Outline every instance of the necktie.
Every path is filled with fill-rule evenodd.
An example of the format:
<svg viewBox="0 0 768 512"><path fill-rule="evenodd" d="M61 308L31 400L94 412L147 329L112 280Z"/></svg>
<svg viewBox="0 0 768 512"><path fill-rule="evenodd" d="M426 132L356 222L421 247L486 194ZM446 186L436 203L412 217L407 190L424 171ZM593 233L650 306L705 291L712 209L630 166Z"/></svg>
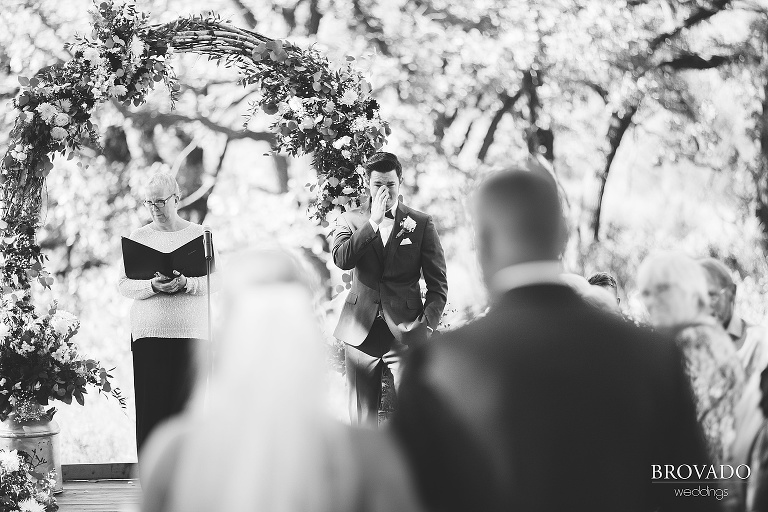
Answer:
<svg viewBox="0 0 768 512"><path fill-rule="evenodd" d="M391 210L388 210L385 214L385 218L388 218L394 220L394 216Z"/></svg>

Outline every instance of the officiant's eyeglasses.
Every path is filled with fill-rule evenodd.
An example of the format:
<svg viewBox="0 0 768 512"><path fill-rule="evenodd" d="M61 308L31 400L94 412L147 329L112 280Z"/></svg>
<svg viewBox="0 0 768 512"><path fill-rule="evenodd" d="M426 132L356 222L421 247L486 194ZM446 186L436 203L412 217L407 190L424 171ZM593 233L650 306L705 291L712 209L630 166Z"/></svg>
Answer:
<svg viewBox="0 0 768 512"><path fill-rule="evenodd" d="M177 194L173 194L164 199L160 199L155 201L146 200L142 202L149 208L153 206L159 209L165 207L165 206L167 202L170 198L175 196Z"/></svg>

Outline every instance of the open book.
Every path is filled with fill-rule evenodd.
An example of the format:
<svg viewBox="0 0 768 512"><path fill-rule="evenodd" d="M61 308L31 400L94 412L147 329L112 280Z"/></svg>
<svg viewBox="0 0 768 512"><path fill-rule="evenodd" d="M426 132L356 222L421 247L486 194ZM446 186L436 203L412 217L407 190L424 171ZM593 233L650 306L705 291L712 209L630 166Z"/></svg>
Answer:
<svg viewBox="0 0 768 512"><path fill-rule="evenodd" d="M126 276L131 279L146 280L154 278L156 271L170 278L174 277L173 271L175 270L187 277L198 277L206 275L206 261L202 235L169 253L165 253L125 237L122 237L122 244L123 258ZM214 272L214 260L211 259L211 272Z"/></svg>

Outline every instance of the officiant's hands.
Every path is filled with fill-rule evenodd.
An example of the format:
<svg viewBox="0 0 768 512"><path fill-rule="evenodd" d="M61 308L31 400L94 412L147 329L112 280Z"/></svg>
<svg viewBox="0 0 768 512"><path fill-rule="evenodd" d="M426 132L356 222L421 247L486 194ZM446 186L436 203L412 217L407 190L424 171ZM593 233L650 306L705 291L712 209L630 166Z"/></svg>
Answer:
<svg viewBox="0 0 768 512"><path fill-rule="evenodd" d="M378 189L375 196L372 200L371 209L371 221L379 225L383 220L387 209L387 205L389 198L389 194L387 187L383 186Z"/></svg>
<svg viewBox="0 0 768 512"><path fill-rule="evenodd" d="M152 287L155 292L173 294L186 288L187 278L178 272L174 271L175 278L169 277L157 272L155 276L151 281Z"/></svg>

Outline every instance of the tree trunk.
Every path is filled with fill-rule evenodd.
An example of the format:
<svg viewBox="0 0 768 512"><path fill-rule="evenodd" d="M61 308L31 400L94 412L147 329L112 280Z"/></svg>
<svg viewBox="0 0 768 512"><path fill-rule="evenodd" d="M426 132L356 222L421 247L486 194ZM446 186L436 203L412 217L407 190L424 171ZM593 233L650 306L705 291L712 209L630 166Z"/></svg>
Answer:
<svg viewBox="0 0 768 512"><path fill-rule="evenodd" d="M594 211L591 224L594 242L599 241L599 235L601 219L602 206L606 183L614 160L619 147L628 128L631 126L633 117L637 111L639 105L635 104L630 106L623 114L616 112L613 113L607 136L609 148L604 167L599 176L600 181L596 207Z"/></svg>
<svg viewBox="0 0 768 512"><path fill-rule="evenodd" d="M764 251L768 252L768 34L764 34L761 73L763 95L761 103L761 111L757 117L756 125L760 143L760 149L755 169L756 201L755 213L759 221L762 234L762 246Z"/></svg>

